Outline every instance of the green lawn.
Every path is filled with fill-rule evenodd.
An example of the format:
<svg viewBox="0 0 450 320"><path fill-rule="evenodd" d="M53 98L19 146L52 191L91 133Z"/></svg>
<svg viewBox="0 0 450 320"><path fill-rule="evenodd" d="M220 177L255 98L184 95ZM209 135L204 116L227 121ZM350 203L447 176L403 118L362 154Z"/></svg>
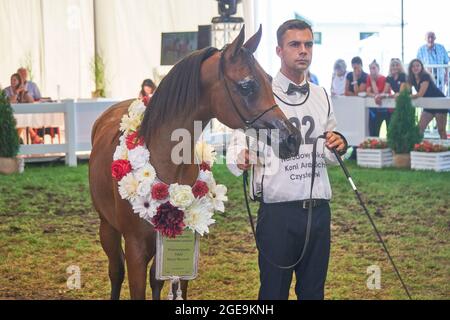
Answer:
<svg viewBox="0 0 450 320"><path fill-rule="evenodd" d="M87 178L87 163L75 168L68 168L61 165L28 165L24 175L0 176L0 299L106 299L109 295L109 282L107 274L107 261L99 242L97 213L92 209ZM450 299L450 173L419 172L391 169L360 169L350 162L349 167L355 182L367 201L370 211L379 213L374 218L415 299ZM332 206L332 253L326 291L326 299L404 299L405 295L383 251L345 178L339 168L330 168L330 174L334 195ZM229 187L229 200L225 216L217 216L218 223L201 242L200 277L190 283L189 299L253 299L257 297L259 281L255 246L245 212L240 179L231 176L225 167L217 165L215 169L216 179ZM367 290L367 267L378 264L382 270L380 291ZM66 285L68 275L65 270L72 265L80 266L82 286L81 290L69 290ZM128 286L125 281L122 297L129 298Z"/></svg>

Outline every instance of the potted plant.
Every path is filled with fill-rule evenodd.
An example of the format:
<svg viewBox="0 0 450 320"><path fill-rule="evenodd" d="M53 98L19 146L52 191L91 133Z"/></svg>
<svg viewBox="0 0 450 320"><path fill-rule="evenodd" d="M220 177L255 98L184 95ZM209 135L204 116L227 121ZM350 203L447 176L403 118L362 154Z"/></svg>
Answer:
<svg viewBox="0 0 450 320"><path fill-rule="evenodd" d="M102 56L96 53L91 62L91 69L92 77L95 82L95 91L92 92L92 98L104 98L106 97L105 88L106 84L105 77L105 64L104 60Z"/></svg>
<svg viewBox="0 0 450 320"><path fill-rule="evenodd" d="M0 173L5 174L11 174L19 171L21 159L16 158L19 150L19 137L16 128L16 121L13 115L13 111L9 101L4 92L0 91Z"/></svg>
<svg viewBox="0 0 450 320"><path fill-rule="evenodd" d="M423 141L423 142L414 146L414 150L411 154L411 169L422 170L447 171L450 171L450 147L432 143L428 141Z"/></svg>
<svg viewBox="0 0 450 320"><path fill-rule="evenodd" d="M392 150L388 147L387 142L377 139L367 139L359 145L359 147L357 150L357 164L363 167L380 168L392 166L393 162L393 157Z"/></svg>
<svg viewBox="0 0 450 320"><path fill-rule="evenodd" d="M413 106L409 91L405 89L399 95L396 100L396 107L387 131L387 140L389 147L394 151L394 166L398 168L410 168L410 153L413 149L415 144L419 143L422 139L422 135L420 133L418 125L416 124L415 109Z"/></svg>

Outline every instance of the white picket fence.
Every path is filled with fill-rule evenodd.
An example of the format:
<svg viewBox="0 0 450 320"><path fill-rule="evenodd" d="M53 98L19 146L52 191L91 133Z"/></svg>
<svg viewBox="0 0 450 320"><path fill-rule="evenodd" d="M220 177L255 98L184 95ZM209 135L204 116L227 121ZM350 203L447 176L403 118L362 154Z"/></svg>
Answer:
<svg viewBox="0 0 450 320"><path fill-rule="evenodd" d="M64 120L63 124L58 124L64 126L64 130L65 142L61 144L40 144L20 145L19 155L36 156L36 157L51 154L65 154L65 161L68 166L77 166L77 152L85 152L91 150L91 133L92 127L96 119L107 109L117 101L84 101L64 100L60 103L15 104L12 105L15 116L26 115L36 115L47 114L63 114ZM47 126L49 124L36 124L37 127ZM31 119L32 124L35 124L36 119ZM59 126L56 122L51 126Z"/></svg>

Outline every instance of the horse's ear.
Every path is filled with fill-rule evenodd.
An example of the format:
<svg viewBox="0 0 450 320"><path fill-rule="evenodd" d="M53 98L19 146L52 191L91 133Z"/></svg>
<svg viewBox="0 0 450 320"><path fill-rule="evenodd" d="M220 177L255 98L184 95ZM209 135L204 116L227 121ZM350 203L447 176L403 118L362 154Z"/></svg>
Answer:
<svg viewBox="0 0 450 320"><path fill-rule="evenodd" d="M261 39L262 33L262 26L260 23L260 26L256 34L253 35L243 46L247 49L252 53L254 53L259 45Z"/></svg>
<svg viewBox="0 0 450 320"><path fill-rule="evenodd" d="M241 48L242 48L245 38L245 25L244 25L241 30L238 36L231 44L229 49L231 53L231 57L234 58L239 54Z"/></svg>

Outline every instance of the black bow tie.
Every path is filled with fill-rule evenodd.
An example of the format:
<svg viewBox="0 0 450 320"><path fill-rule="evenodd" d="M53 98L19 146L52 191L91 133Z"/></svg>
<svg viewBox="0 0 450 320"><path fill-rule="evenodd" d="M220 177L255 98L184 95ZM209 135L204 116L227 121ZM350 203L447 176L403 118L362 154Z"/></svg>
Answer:
<svg viewBox="0 0 450 320"><path fill-rule="evenodd" d="M298 92L302 94L303 95L305 95L309 93L309 86L308 82L302 86L298 86L292 83L289 83L288 89L286 93L288 95L292 95L296 93L294 92Z"/></svg>

